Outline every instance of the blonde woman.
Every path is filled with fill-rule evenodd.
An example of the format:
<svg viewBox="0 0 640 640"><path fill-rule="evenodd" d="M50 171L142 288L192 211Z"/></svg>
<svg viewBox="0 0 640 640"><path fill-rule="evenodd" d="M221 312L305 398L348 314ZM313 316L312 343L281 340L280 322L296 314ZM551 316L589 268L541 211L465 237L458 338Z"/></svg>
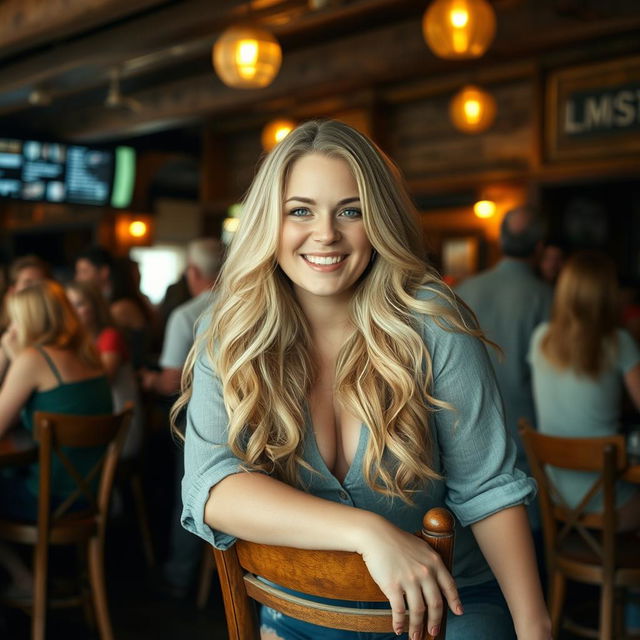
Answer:
<svg viewBox="0 0 640 640"><path fill-rule="evenodd" d="M533 497L534 484L514 467L515 448L505 432L501 403L484 346L471 315L422 260L422 245L412 206L396 169L375 145L355 130L336 121L301 124L266 157L245 199L242 219L221 275L216 302L187 362L184 392L173 413L187 405L183 525L220 549L232 545L236 536L269 544L359 552L389 601L397 635L402 633L405 611L409 612L409 638L418 638L423 622L436 633L444 606L451 608L447 638L501 639L515 637L511 619L499 588L505 595L519 639L549 639L549 623L539 585L524 504ZM448 574L438 557L413 536L427 508L446 504L458 518L454 577ZM389 638L389 634L359 634L326 630L262 609L263 640Z"/></svg>
<svg viewBox="0 0 640 640"><path fill-rule="evenodd" d="M124 337L116 327L107 303L99 288L91 282L72 282L66 285L67 296L80 320L93 340L110 383L115 411L121 411L127 403L133 403L134 410L132 423L127 436L122 453L122 459L129 459L141 451L143 435L143 410L137 381Z"/></svg>
<svg viewBox="0 0 640 640"><path fill-rule="evenodd" d="M34 412L38 410L84 415L108 414L112 412L111 392L98 355L90 339L68 301L63 288L55 281L42 281L8 297L8 313L11 324L2 339L2 348L12 362L0 390L0 436L14 423L20 414L23 425L31 431ZM35 520L38 490L38 466L32 465L25 468L11 469L0 478L0 513L6 516ZM55 503L63 501L74 485L67 475L60 461L54 460L52 470L52 491ZM101 453L70 452L69 456L81 471L89 472Z"/></svg>
<svg viewBox="0 0 640 640"><path fill-rule="evenodd" d="M570 258L561 272L555 292L551 322L540 325L532 336L529 358L532 367L534 395L539 431L565 437L594 437L612 435L618 431L623 387L627 389L636 408L640 409L640 351L629 333L619 327L619 297L614 265L606 255L594 252L580 252ZM618 487L618 525L623 530L640 529L640 493L633 485L621 483ZM559 489L568 503L577 505L594 481L594 473L564 471L550 470ZM602 502L594 499L589 509L602 510Z"/></svg>

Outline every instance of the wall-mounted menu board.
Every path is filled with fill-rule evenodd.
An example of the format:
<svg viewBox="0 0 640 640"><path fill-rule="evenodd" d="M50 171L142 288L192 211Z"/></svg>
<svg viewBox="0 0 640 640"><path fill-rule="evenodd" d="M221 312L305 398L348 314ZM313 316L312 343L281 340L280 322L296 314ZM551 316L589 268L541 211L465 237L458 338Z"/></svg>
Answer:
<svg viewBox="0 0 640 640"><path fill-rule="evenodd" d="M135 178L135 151L128 147L118 147L111 149L28 140L0 138L0 197L28 201L104 206L125 207L130 204Z"/></svg>

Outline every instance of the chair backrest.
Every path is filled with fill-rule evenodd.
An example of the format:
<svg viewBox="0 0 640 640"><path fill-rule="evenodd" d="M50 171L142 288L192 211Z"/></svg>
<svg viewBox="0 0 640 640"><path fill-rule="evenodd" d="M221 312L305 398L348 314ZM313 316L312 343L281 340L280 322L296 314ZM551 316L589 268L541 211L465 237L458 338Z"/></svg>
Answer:
<svg viewBox="0 0 640 640"><path fill-rule="evenodd" d="M34 414L34 438L39 444L39 471L38 524L39 534L47 539L50 528L73 513L81 505L81 513L95 517L98 527L104 528L114 478L118 460L132 415L132 405L128 404L119 414L88 416L72 415L38 411ZM51 478L54 457L58 459L75 487L60 504L53 504ZM72 459L79 450L91 451L91 469L80 471Z"/></svg>
<svg viewBox="0 0 640 640"><path fill-rule="evenodd" d="M537 482L547 557L551 557L569 535L577 534L602 561L613 562L615 551L616 514L615 488L617 479L627 466L625 443L623 435L588 438L568 438L548 435L537 432L524 418L519 421L520 432L531 470ZM546 471L549 466L564 470L595 472L594 480L582 496L578 497L575 506L569 505ZM603 507L601 511L591 512L588 508L593 499L602 497ZM593 530L601 530L601 536L595 536Z"/></svg>
<svg viewBox="0 0 640 640"><path fill-rule="evenodd" d="M285 590L291 590L317 597L351 601L387 602L386 598L371 577L361 556L356 553L308 550L270 546L239 540L226 551L214 550L224 600L229 640L259 640L259 632L253 599L285 614L307 622L333 628L367 632L393 632L390 609L363 609L325 604L291 594ZM446 509L431 509L423 518L423 529L418 535L438 552L449 570L452 564L454 535L454 518ZM444 638L447 618L443 618L438 638ZM432 638L425 629L424 640Z"/></svg>

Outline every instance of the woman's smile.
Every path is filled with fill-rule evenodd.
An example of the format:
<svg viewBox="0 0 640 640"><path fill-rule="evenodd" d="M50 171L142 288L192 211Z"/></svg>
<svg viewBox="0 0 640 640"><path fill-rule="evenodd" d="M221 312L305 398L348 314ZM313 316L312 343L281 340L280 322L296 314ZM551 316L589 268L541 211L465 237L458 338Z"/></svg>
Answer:
<svg viewBox="0 0 640 640"><path fill-rule="evenodd" d="M344 261L348 258L348 254L302 254L302 257L308 264L311 268L318 270L322 272L333 271L340 269L344 265Z"/></svg>

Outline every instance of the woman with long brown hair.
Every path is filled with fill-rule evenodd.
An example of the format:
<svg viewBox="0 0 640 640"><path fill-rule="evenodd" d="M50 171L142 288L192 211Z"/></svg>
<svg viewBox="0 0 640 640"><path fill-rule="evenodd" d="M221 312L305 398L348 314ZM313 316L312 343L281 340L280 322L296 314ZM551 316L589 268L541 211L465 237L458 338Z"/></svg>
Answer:
<svg viewBox="0 0 640 640"><path fill-rule="evenodd" d="M640 351L630 334L619 326L619 297L615 270L612 260L598 252L578 252L568 260L560 275L555 292L551 321L540 325L532 336L529 358L531 364L538 428L541 432L566 437L594 437L612 435L619 430L623 386L627 391L636 407L640 409ZM569 504L577 504L593 482L593 474L551 469L555 482ZM618 521L621 529L640 528L640 494L632 485L620 484L617 491L619 508ZM589 508L595 511L602 508L601 500L594 500Z"/></svg>
<svg viewBox="0 0 640 640"><path fill-rule="evenodd" d="M67 296L80 320L93 340L110 383L113 397L114 411L119 412L129 403L133 403L133 417L121 455L123 459L131 458L139 452L142 445L144 422L144 415L137 381L128 349L123 336L116 326L105 298L95 284L90 282L71 282L66 285Z"/></svg>

